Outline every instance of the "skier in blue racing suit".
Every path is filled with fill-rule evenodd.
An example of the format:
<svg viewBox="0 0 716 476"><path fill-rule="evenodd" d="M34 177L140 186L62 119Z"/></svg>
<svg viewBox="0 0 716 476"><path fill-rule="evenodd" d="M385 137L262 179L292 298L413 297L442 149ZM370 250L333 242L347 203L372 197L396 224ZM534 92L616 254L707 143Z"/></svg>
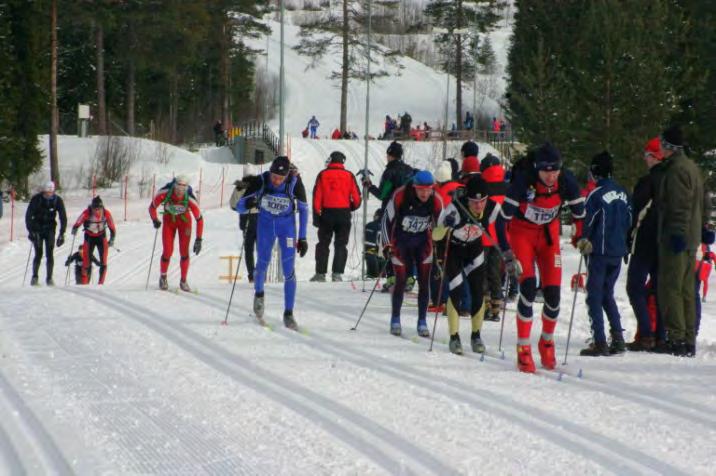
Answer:
<svg viewBox="0 0 716 476"><path fill-rule="evenodd" d="M308 212L305 188L298 174L290 173L290 162L287 157L279 156L273 161L269 171L263 173L260 181L256 181L256 185L250 187L237 204L236 211L243 213L256 206L259 210L257 228L257 261L254 276L254 286L255 292L253 308L257 318L263 325L264 305L264 284L274 242L278 239L284 277L284 297L285 307L283 319L286 327L297 331L297 325L293 315L296 287L296 279L294 267L296 249L302 258L309 248L306 239ZM297 209L299 214L299 223L298 242L296 242L296 230L295 213Z"/></svg>

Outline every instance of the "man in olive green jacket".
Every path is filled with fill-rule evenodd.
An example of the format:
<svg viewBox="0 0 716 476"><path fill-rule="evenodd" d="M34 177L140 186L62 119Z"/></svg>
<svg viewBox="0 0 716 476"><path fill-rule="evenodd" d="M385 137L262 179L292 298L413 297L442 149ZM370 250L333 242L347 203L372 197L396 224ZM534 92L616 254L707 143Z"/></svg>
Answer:
<svg viewBox="0 0 716 476"><path fill-rule="evenodd" d="M698 166L686 156L683 150L683 137L680 129L675 126L664 131L661 136L661 149L665 158L662 173L662 179L656 192L655 203L658 213L659 273L657 295L659 308L664 317L668 338L671 344L672 354L680 356L695 356L695 289L694 274L695 252L700 243L702 229L705 224L704 187L702 176Z"/></svg>

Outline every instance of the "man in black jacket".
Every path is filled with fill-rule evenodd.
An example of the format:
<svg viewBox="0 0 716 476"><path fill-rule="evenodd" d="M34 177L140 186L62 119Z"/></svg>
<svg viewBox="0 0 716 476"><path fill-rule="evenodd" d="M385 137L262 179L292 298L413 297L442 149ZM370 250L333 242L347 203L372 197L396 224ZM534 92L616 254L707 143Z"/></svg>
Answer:
<svg viewBox="0 0 716 476"><path fill-rule="evenodd" d="M38 286L38 273L43 254L43 244L46 252L46 282L47 286L53 286L54 282L52 278L54 262L53 250L55 245L56 216L59 215L60 223L60 231L56 243L58 247L62 246L67 223L67 219L63 200L55 192L55 183L51 181L44 185L42 192L33 196L27 208L25 219L29 239L33 244L35 252L33 263L33 272L30 285Z"/></svg>
<svg viewBox="0 0 716 476"><path fill-rule="evenodd" d="M368 175L364 173L362 185L368 187L369 192L377 198L381 200L381 210L385 209L393 194L398 188L406 184L412 178L415 173L414 169L403 161L403 148L400 143L393 141L386 150L387 163L386 167L382 175L378 187L372 184Z"/></svg>
<svg viewBox="0 0 716 476"><path fill-rule="evenodd" d="M627 293L638 323L638 336L626 347L631 351L666 351L664 322L657 309L657 319L656 334L652 328L648 306L649 294L654 295L657 286L658 254L657 238L658 212L653 203L654 194L657 189L661 174L663 156L660 149L660 142L658 136L647 143L644 154L644 159L649 169L649 173L640 178L635 186L632 199L633 203L632 226L629 232L628 240L631 255L627 275ZM651 280L651 288L647 288L647 280Z"/></svg>

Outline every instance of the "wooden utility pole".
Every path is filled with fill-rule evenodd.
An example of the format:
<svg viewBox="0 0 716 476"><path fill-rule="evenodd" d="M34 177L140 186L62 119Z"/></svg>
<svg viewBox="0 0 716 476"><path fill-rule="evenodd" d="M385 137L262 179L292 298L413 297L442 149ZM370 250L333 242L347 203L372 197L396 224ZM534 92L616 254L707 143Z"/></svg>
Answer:
<svg viewBox="0 0 716 476"><path fill-rule="evenodd" d="M98 129L98 135L107 135L106 108L105 86L104 75L104 67L103 26L98 20L95 24L96 61L97 94L98 112L97 111L98 119L97 125Z"/></svg>
<svg viewBox="0 0 716 476"><path fill-rule="evenodd" d="M57 31L57 0L52 0L51 5L51 81L50 88L51 118L50 139L50 177L55 183L58 189L60 186L60 176L58 160L58 154L57 139L59 128L59 117L57 105L57 70L58 56L57 52L58 48Z"/></svg>

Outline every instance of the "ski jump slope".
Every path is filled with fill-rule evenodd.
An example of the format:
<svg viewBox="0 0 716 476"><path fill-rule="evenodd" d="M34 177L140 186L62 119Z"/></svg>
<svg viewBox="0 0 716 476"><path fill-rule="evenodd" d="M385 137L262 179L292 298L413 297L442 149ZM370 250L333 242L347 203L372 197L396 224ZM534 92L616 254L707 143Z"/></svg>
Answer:
<svg viewBox="0 0 716 476"><path fill-rule="evenodd" d="M56 251L55 288L21 286L29 245L25 239L0 245L0 474L503 474L712 474L716 434L716 305L706 303L696 359L632 353L616 357L592 359L577 356L589 332L583 294L578 296L568 365L528 376L515 371L514 308L508 309L503 360L497 348L500 323L485 322L483 334L490 353L484 357L468 352L463 358L448 353L446 319L439 317L434 351L428 352L428 341L415 335L415 298L407 298L403 313L404 339L388 335L389 295L376 293L357 331L350 331L368 295L361 282L311 283L315 229L309 228L310 253L297 263L298 289L295 313L301 333L282 328L282 285L267 284L267 318L273 329L260 328L250 315L252 289L241 272L227 326L222 326L231 287L217 279L227 267L218 257L238 251L237 215L226 207L205 210L205 249L192 259L189 281L199 293L162 292L157 289L159 259L156 254L148 291L145 286L154 233L148 218L119 223L117 248L110 251L106 285L62 286L68 244ZM331 144L296 140L292 150L310 188ZM572 295L565 288L557 337L559 360L563 359ZM348 276L356 279L360 274L359 235L351 236ZM629 339L634 331L634 320L620 280L618 300ZM578 257L564 241L565 282L577 269ZM351 170L362 160L358 143L343 142ZM175 254L168 277L172 291L178 286L178 259ZM469 320L461 321L463 343L469 340ZM133 207L146 208L147 199L134 198ZM374 144L376 158L386 144ZM80 199L69 214L76 218Z"/></svg>

